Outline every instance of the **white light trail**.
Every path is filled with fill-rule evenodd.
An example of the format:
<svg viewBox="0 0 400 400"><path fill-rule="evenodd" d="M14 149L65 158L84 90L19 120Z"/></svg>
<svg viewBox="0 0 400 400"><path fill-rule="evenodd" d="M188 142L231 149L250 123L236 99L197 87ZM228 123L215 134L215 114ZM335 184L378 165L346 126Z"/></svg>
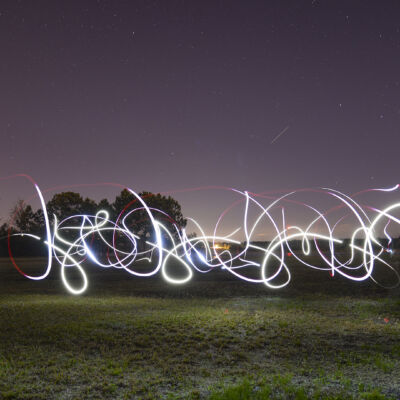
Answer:
<svg viewBox="0 0 400 400"><path fill-rule="evenodd" d="M194 276L194 270L203 274L220 268L244 281L264 284L271 289L278 289L288 285L291 279L288 256L305 267L329 272L333 276L337 273L350 280L359 281L370 279L376 282L374 275L375 268L386 268L393 277L392 287L400 283L399 271L390 265L385 254L393 252L393 227L400 227L400 203L396 202L382 210L362 205L349 196L329 188L307 191L313 194L327 197L336 202L335 208L342 214L333 218L330 214L332 209L319 210L314 206L303 203L295 198L308 190L292 191L275 198L269 197L269 204L262 204L266 197L232 189L232 195L241 198L236 204L243 208L240 226L225 235L218 233L230 206L217 219L211 235L207 235L199 222L189 217L189 222L200 232L199 236L189 238L185 230L173 223L170 229L154 216L162 216L172 220L164 211L152 208L133 190L128 189L138 202L140 207L121 212L116 221L112 221L106 210L100 210L94 215L73 215L59 222L56 217L48 214L43 196L38 185L34 184L44 214L45 234L43 238L28 232L9 235L9 241L15 236L25 237L29 240L41 241L47 248L48 260L45 272L38 276L27 275L17 265L9 247L11 259L18 271L28 278L34 280L46 279L55 263L59 265L63 284L70 293L78 295L88 288L88 280L84 269L86 260L102 268L122 269L130 274L141 277L150 277L160 272L166 282L177 285L188 283ZM130 215L143 210L153 230L152 234L143 241L135 227L128 223ZM312 214L310 222L303 228L297 224L288 225L287 209L292 206L303 207L303 212ZM350 239L346 248L343 239L337 236L338 227L350 218L355 221L355 228L347 234ZM274 233L271 242L260 243L254 240L262 224L267 224ZM69 268L77 269L82 283L77 287L71 285L68 275ZM398 189L398 185L388 189L373 189L388 195ZM148 261L149 271L138 268L138 262ZM180 276L172 273L176 267L183 271ZM242 243L236 237L243 234L246 242ZM379 242L380 237L386 238L386 244ZM272 217L278 209L278 217Z"/></svg>

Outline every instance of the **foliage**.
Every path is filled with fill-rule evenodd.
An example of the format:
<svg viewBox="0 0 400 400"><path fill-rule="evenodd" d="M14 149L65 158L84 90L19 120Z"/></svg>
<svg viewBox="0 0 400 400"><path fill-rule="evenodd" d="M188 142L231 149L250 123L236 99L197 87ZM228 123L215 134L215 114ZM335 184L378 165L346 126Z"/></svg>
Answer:
<svg viewBox="0 0 400 400"><path fill-rule="evenodd" d="M24 200L18 200L16 204L13 208L10 213L10 226L14 232L38 234L41 229L40 212L34 212L32 208L29 204L25 204Z"/></svg>
<svg viewBox="0 0 400 400"><path fill-rule="evenodd" d="M6 237L8 234L9 225L6 223L2 223L4 224L0 225L0 240Z"/></svg>
<svg viewBox="0 0 400 400"><path fill-rule="evenodd" d="M97 207L96 202L88 198L83 199L79 193L73 192L63 192L55 195L53 197L47 204L47 209L50 219L54 214L59 221L66 218L74 215L78 215L87 214L92 215L96 213Z"/></svg>
<svg viewBox="0 0 400 400"><path fill-rule="evenodd" d="M151 237L153 233L153 226L147 212L137 198L125 188L116 198L112 206L114 213L119 216L119 219L126 217L127 226L137 235L141 238L142 242ZM182 213L180 204L170 196L165 196L144 191L138 194L150 210L154 218L163 224L176 239L181 232L187 222ZM164 232L164 236L167 240L168 238Z"/></svg>
<svg viewBox="0 0 400 400"><path fill-rule="evenodd" d="M100 200L97 206L97 210L102 210L107 211L111 220L115 221L116 218L114 210L112 204L108 201L109 200L105 198Z"/></svg>
<svg viewBox="0 0 400 400"><path fill-rule="evenodd" d="M78 193L70 191L55 194L46 204L47 211L50 223L54 223L54 215L59 223L66 218L73 216L78 216L69 221L69 225L78 224L82 222L80 215L94 215L100 210L106 210L109 214L110 220L115 222L120 215L119 222L128 214L126 221L128 228L140 237L139 244L144 248L146 240L151 237L153 229L150 218L142 205L134 195L124 188L111 204L107 199L103 199L98 203L88 197L84 198ZM150 209L155 219L159 220L176 238L186 225L186 219L183 217L180 204L170 196L166 197L160 194L153 194L149 192L143 192L139 195ZM10 212L11 228L13 233L26 233L38 235L44 238L44 215L42 209L34 211L31 206L20 199ZM14 237L13 241L16 252L21 255L36 255L33 244L24 247L23 240ZM74 241L77 233L73 230L63 229L61 235L65 240ZM9 224L3 224L0 228L0 238L8 235ZM4 238L0 243L0 254L6 255L8 250ZM96 246L101 244L97 237L92 245ZM104 235L109 239L110 233L105 231ZM168 237L164 234L165 239L164 246L168 241Z"/></svg>

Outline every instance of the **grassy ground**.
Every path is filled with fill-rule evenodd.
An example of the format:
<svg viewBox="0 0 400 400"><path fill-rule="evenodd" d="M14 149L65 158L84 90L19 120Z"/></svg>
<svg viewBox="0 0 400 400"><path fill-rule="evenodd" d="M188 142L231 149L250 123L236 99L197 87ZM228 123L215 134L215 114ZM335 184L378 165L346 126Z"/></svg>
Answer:
<svg viewBox="0 0 400 400"><path fill-rule="evenodd" d="M371 284L359 285L294 266L292 286L282 291L269 291L263 286L256 286L226 279L226 275L216 273L203 277L195 277L194 282L184 287L170 287L161 279L132 279L122 272L97 272L89 267L91 288L85 296L77 297L66 294L55 272L45 282L33 282L20 277L6 259L0 262L0 399L23 399L177 398L188 399L360 399L400 399L400 296L397 290L388 291ZM23 260L28 269L36 269L42 260Z"/></svg>

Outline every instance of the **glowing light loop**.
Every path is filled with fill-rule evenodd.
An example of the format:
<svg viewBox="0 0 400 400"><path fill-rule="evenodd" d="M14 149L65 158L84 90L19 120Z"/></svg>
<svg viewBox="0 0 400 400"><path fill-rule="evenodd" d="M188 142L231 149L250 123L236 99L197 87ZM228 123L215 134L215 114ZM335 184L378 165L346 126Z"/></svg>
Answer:
<svg viewBox="0 0 400 400"><path fill-rule="evenodd" d="M333 276L337 274L354 281L362 281L370 278L376 282L373 274L377 264L386 268L393 276L393 287L400 282L399 272L388 262L388 254L393 254L393 239L389 230L395 225L400 227L400 219L394 213L400 211L400 201L381 210L363 206L350 197L336 190L325 188L308 191L326 196L339 203L336 208L344 212L332 222L328 217L331 211L320 211L313 206L292 199L303 191L295 191L276 197L257 195L232 189L232 193L240 199L237 203L243 206L242 224L226 235L217 233L232 207L228 207L219 217L211 235L207 235L197 220L187 218L199 233L197 237L188 237L185 230L173 223L173 232L153 215L162 215L171 222L172 220L165 212L149 207L137 193L128 189L140 205L135 209L121 212L116 221L112 221L107 211L101 210L94 215L74 215L60 221L54 216L48 215L45 202L38 185L34 184L44 216L45 228L45 238L26 232L8 236L9 244L13 235L41 241L47 248L48 261L44 273L38 276L28 275L19 268L14 259L10 248L10 255L15 266L23 275L32 280L46 279L53 267L53 258L59 265L63 284L70 293L78 295L88 288L88 280L83 264L88 260L99 267L121 269L130 274L141 277L150 277L160 272L164 279L170 284L185 284L193 278L194 272L206 273L217 269L221 269L244 281L263 284L272 289L279 289L289 284L291 277L288 256L307 267L329 272ZM142 239L128 221L130 216L144 210L154 232L140 249ZM294 204L315 215L304 229L297 225L287 225L287 207ZM343 240L338 237L337 232L342 223L351 218L355 219L356 227L349 234L350 240L345 249ZM274 233L272 239L264 244L255 241L256 233L262 224L268 224ZM80 287L73 286L68 277L71 267L77 271L81 279ZM372 189L388 194L399 190L399 184L387 189ZM149 270L137 269L138 262L148 262ZM245 237L244 244L234 237L239 234ZM386 244L380 243L378 234L386 238ZM293 245L294 241L302 243L300 250ZM266 199L272 200L266 206L261 203ZM183 276L175 276L177 267ZM281 215L272 216L279 209ZM314 257L310 257L314 245ZM71 241L71 231L75 236ZM315 253L319 258L316 264ZM256 217L249 217L256 212Z"/></svg>

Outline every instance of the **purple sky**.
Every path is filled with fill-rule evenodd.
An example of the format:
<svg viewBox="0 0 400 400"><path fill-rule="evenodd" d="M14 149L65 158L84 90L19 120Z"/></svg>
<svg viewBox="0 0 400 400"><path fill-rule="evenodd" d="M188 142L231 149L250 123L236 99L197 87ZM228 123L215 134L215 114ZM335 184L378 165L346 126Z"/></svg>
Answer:
<svg viewBox="0 0 400 400"><path fill-rule="evenodd" d="M366 188L392 186L398 183L400 143L400 3L396 1L215 1L10 1L0 3L0 176L23 172L32 175L43 189L54 186L102 182L118 182L137 190L164 191L214 185L220 185L258 192L275 189L329 186L350 193ZM14 198L33 194L32 188L21 180L1 183L0 210L6 214ZM204 219L211 209L205 193L188 200L178 194L186 212ZM116 192L89 189L80 191L97 199L107 196L112 199Z"/></svg>

